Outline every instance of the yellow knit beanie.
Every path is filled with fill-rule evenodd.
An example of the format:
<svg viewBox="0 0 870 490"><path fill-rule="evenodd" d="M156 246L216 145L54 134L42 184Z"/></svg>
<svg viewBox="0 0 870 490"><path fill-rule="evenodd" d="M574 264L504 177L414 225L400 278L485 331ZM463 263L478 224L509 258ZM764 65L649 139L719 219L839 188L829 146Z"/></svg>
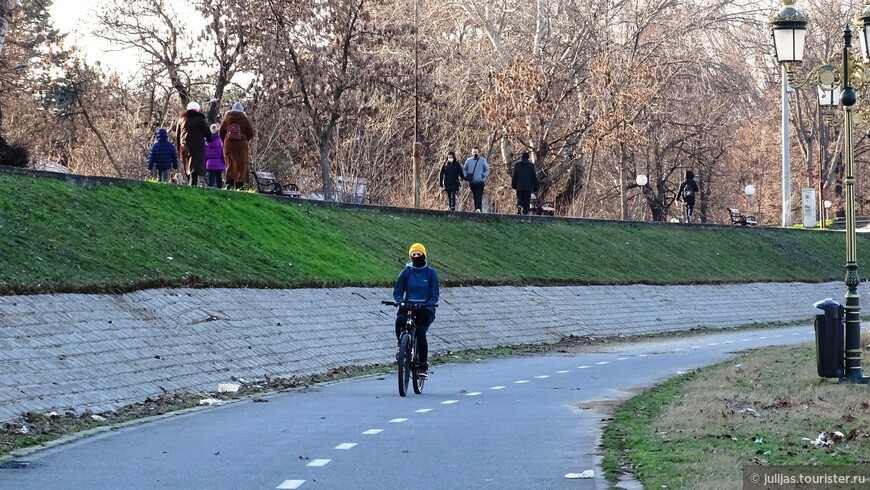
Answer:
<svg viewBox="0 0 870 490"><path fill-rule="evenodd" d="M426 250L424 246L422 244L418 243L414 243L410 248L408 254L410 259L411 253L416 251L420 252L425 256L427 256Z"/></svg>

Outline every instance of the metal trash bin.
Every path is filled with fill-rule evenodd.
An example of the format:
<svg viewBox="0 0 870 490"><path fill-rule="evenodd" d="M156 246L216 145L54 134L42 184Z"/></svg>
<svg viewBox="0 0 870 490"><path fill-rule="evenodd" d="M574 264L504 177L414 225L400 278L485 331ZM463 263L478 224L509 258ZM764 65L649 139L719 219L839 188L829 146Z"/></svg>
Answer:
<svg viewBox="0 0 870 490"><path fill-rule="evenodd" d="M815 333L818 376L825 378L842 378L845 374L845 309L841 304L830 298L814 303L815 308L821 309L825 313L817 315L814 323Z"/></svg>

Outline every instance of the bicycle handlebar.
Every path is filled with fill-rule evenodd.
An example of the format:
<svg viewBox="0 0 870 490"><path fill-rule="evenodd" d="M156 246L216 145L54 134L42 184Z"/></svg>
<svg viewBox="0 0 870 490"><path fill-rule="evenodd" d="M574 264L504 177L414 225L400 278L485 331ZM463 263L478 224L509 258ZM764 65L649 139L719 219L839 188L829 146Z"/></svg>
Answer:
<svg viewBox="0 0 870 490"><path fill-rule="evenodd" d="M381 304L392 306L401 307L421 308L426 307L438 307L438 304L430 305L422 303L409 303L401 302L403 303L398 303L391 301L381 301Z"/></svg>

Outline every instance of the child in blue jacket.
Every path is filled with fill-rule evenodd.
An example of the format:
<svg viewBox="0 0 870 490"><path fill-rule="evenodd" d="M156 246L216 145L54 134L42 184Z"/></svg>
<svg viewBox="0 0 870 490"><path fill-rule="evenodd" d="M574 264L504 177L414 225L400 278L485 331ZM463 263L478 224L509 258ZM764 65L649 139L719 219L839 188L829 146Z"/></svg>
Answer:
<svg viewBox="0 0 870 490"><path fill-rule="evenodd" d="M168 141L168 134L165 128L159 128L155 133L155 143L153 144L148 157L148 169L157 176L159 182L169 182L170 169L178 169L178 157L177 150L173 144Z"/></svg>

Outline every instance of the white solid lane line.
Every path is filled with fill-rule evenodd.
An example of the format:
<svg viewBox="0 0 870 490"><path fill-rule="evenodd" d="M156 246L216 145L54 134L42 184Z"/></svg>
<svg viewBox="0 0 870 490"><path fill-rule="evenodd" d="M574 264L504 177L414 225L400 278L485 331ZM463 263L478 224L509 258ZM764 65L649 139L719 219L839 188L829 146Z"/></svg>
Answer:
<svg viewBox="0 0 870 490"><path fill-rule="evenodd" d="M322 467L331 462L331 459L314 459L309 463L305 466L316 467Z"/></svg>
<svg viewBox="0 0 870 490"><path fill-rule="evenodd" d="M333 449L343 450L347 450L352 448L356 446L358 444L356 443L342 443L337 446Z"/></svg>
<svg viewBox="0 0 870 490"><path fill-rule="evenodd" d="M407 418L395 418L389 421L391 423L400 423L404 422L408 420Z"/></svg>
<svg viewBox="0 0 870 490"><path fill-rule="evenodd" d="M379 433L383 431L383 429L369 429L362 433L362 435L374 435Z"/></svg>
<svg viewBox="0 0 870 490"><path fill-rule="evenodd" d="M298 489L306 480L286 480L275 489L277 490L289 490Z"/></svg>

